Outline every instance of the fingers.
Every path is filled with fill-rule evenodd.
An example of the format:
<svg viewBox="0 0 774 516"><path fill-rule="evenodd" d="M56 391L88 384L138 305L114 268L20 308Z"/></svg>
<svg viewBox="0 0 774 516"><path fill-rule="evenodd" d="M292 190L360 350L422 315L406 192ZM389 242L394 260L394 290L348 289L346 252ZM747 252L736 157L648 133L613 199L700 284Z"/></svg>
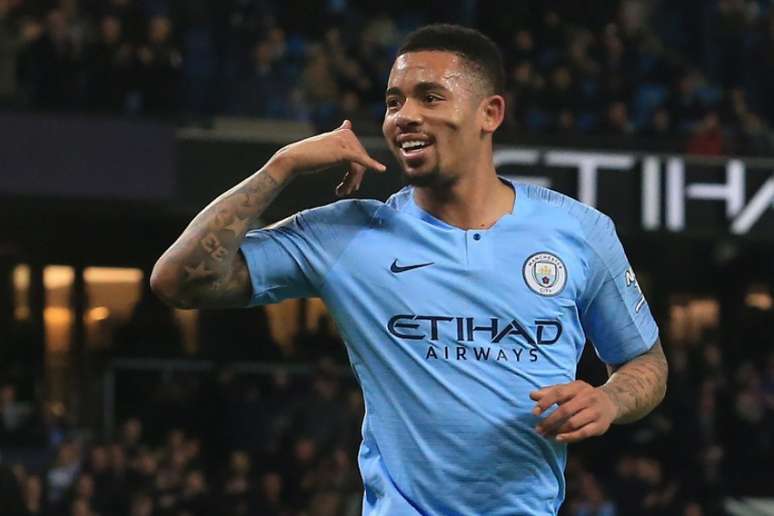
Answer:
<svg viewBox="0 0 774 516"><path fill-rule="evenodd" d="M372 169L378 172L382 172L386 171L386 166L383 164L370 157L358 142L358 145L360 145L360 152L356 152L351 158L351 162L352 161L368 169Z"/></svg>
<svg viewBox="0 0 774 516"><path fill-rule="evenodd" d="M581 426L577 430L560 433L556 436L557 441L564 443L572 443L603 434L606 429L596 420L593 420L588 423Z"/></svg>
<svg viewBox="0 0 774 516"><path fill-rule="evenodd" d="M565 423L569 419L587 407L587 400L580 397L576 397L563 403L549 416L544 419L537 425L536 430L539 433L546 436L553 436Z"/></svg>
<svg viewBox="0 0 774 516"><path fill-rule="evenodd" d="M368 169L372 169L378 172L382 172L386 171L386 166L373 158L369 155L355 134L352 130L351 122L346 119L336 131L344 131L344 146L347 151L347 159L360 165Z"/></svg>
<svg viewBox="0 0 774 516"><path fill-rule="evenodd" d="M355 192L359 190L365 175L365 168L355 163L351 164L351 170L355 170L355 182L354 186Z"/></svg>
<svg viewBox="0 0 774 516"><path fill-rule="evenodd" d="M530 398L537 402L532 412L533 415L538 416L554 404L561 404L572 398L576 393L579 388L578 382L573 382L568 384L562 384L548 387L530 393Z"/></svg>
<svg viewBox="0 0 774 516"><path fill-rule="evenodd" d="M366 170L370 169L380 172L386 171L386 166L373 158L369 155L355 134L352 130L352 126L350 120L344 120L342 124L333 132L338 134L337 138L340 147L340 151L343 155L344 159L348 164L348 169L341 183L336 187L336 196L345 196L359 190Z"/></svg>
<svg viewBox="0 0 774 516"><path fill-rule="evenodd" d="M599 413L590 406L579 411L574 415L565 421L557 431L556 429L556 438L560 441L559 436L574 432L588 425L596 423L599 418Z"/></svg>
<svg viewBox="0 0 774 516"><path fill-rule="evenodd" d="M350 163L348 170L343 179L336 189L336 194L339 196L349 195L360 188L366 168L357 163Z"/></svg>
<svg viewBox="0 0 774 516"><path fill-rule="evenodd" d="M615 408L606 398L605 393L582 381L576 381L571 383L552 386L532 392L529 396L538 403L532 413L537 416L541 414L550 407L557 403L558 408L540 422L536 427L537 432L546 437L555 437L557 441L565 443L574 442L605 433L615 418Z"/></svg>

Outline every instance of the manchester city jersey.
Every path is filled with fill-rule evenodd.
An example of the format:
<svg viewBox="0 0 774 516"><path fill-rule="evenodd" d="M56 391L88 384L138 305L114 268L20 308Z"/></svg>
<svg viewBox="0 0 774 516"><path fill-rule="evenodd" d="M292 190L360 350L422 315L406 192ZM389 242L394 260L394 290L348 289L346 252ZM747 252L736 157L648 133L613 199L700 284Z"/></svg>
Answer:
<svg viewBox="0 0 774 516"><path fill-rule="evenodd" d="M530 391L575 380L576 366L588 338L605 364L621 364L647 351L657 341L658 331L608 216L549 189L513 183L516 193L513 211L485 230L451 227L416 205L411 187L403 188L384 203L372 200L346 200L301 212L267 229L251 231L242 246L253 285L252 304L272 303L291 297L319 296L325 301L340 330L366 403L358 461L365 489L363 515L555 515L564 497L566 446L535 432L539 418L532 415Z"/></svg>

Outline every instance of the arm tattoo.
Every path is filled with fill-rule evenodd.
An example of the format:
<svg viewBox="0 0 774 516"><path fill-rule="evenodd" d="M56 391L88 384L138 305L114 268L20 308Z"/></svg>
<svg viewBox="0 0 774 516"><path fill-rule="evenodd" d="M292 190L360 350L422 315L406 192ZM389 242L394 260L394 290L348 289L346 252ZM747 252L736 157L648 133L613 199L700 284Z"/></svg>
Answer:
<svg viewBox="0 0 774 516"><path fill-rule="evenodd" d="M666 393L666 385L668 366L659 340L655 345L647 352L622 365L616 367L608 366L608 370L611 374L609 379L601 388L608 393L618 408L619 415L615 423L628 423L640 419L652 411L663 399Z"/></svg>
<svg viewBox="0 0 774 516"><path fill-rule="evenodd" d="M183 307L209 307L242 306L248 303L251 292L249 276L239 248L248 230L258 226L259 217L285 185L286 181L276 181L265 167L258 172L220 196L194 218L178 239L167 251L161 259L176 272L178 289L175 298L167 300Z"/></svg>

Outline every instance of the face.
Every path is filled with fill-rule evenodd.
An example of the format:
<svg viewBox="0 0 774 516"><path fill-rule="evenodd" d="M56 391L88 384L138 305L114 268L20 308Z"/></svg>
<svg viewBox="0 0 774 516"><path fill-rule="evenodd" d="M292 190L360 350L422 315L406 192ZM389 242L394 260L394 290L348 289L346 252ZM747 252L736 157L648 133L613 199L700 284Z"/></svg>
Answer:
<svg viewBox="0 0 774 516"><path fill-rule="evenodd" d="M394 63L389 77L386 95L386 112L383 124L383 133L388 145L400 164L407 182L419 186L440 186L452 184L463 174L478 162L480 157L491 147L491 139L484 138L486 134L491 134L502 119L502 114L493 116L492 105L501 107L502 97L485 95L482 80L472 73L463 58L454 53L439 51L418 51L400 55Z"/></svg>

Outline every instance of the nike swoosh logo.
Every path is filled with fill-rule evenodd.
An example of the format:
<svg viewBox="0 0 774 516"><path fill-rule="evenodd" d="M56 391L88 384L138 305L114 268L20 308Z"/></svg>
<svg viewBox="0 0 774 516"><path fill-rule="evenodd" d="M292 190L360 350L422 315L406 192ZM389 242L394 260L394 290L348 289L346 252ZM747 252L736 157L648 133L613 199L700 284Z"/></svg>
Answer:
<svg viewBox="0 0 774 516"><path fill-rule="evenodd" d="M400 273L434 264L434 262L431 262L406 266L399 266L396 258L391 265L390 270L394 273Z"/></svg>

